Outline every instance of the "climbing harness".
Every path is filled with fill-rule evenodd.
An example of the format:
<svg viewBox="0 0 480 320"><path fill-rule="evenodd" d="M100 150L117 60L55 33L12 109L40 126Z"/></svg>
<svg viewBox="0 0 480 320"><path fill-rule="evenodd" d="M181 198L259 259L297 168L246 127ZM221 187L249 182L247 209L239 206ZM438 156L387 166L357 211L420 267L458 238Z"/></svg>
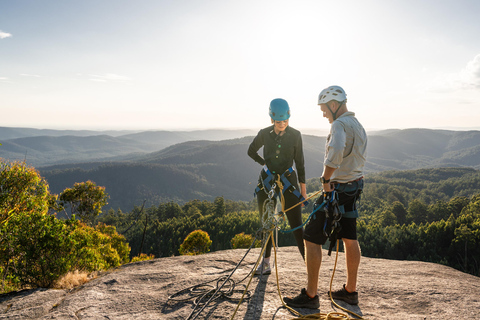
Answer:
<svg viewBox="0 0 480 320"><path fill-rule="evenodd" d="M314 205L314 209L308 218L315 217L315 213L323 209L326 215L325 219L324 230L330 241L329 256L335 244L337 245L335 264L330 283L330 297L331 301L336 307L353 315L359 319L365 319L355 313L338 305L333 299L331 295L332 284L337 264L339 246L338 233L341 229L339 222L341 218L341 214L338 205L338 195L335 190L331 192L324 192ZM278 215L275 211L275 207L268 202L268 206L265 207L263 219L264 223L264 227L267 227L268 237L263 243L263 248L261 253L254 268L256 268L259 263L265 249L267 241L272 238L272 245L274 249L274 259L277 287L278 293L283 306L293 313L301 317L293 319L339 320L344 319L348 320L356 318L351 318L346 314L336 312L312 314L308 315L303 315L294 309L286 305L283 299L280 289L277 262L277 249L275 243L275 239L273 236L273 229L278 229ZM252 280L254 275L252 274L250 279L238 304L231 318L233 320L243 299L247 296L248 288ZM272 193L269 193L269 197L266 201L273 201Z"/></svg>
<svg viewBox="0 0 480 320"><path fill-rule="evenodd" d="M213 280L189 287L169 296L167 303L171 301L182 302L194 299L194 308L185 320L194 320L200 315L210 302L221 297L238 302L237 306L231 318L233 320L240 306L244 299L249 299L253 296L248 289L255 275L256 269L264 256L267 243L271 238L274 251L274 263L278 294L283 306L298 317L293 319L343 320L354 320L345 314L336 312L303 315L285 304L280 289L277 262L277 249L273 231L279 231L281 218L285 221L284 213L293 208L284 209L284 203L282 199L282 209L281 213L276 212L275 192L277 185L280 191L284 188L281 177L277 177L267 190L264 180L262 180L263 187L268 191L268 196L263 205L262 228L258 230L250 247L228 276L222 276ZM337 264L339 245L337 235L340 230L341 213L338 207L338 196L335 190L329 193L324 192L314 205L313 210L304 224L296 228L284 231L284 233L291 232L304 226L312 218L316 218L317 211L324 210L326 217L323 231L330 240L329 256L336 241L337 245L335 263L330 283L330 300L338 308L351 314L359 319L365 319L353 312L338 305L333 299L331 293L333 280ZM260 234L262 236L262 248L254 266L242 280L236 282L230 278L238 268L253 247ZM236 298L232 295L243 291L234 288L248 278L251 277L247 285L242 285L244 288L241 298ZM298 205L314 197L323 191L319 191L306 199L301 200ZM279 191L281 198L283 198L283 192ZM211 285L215 281L216 286Z"/></svg>
<svg viewBox="0 0 480 320"><path fill-rule="evenodd" d="M277 186L279 190L277 195L281 200L284 206L284 193L289 190L298 198L300 202L305 203L306 206L309 202L304 198L296 187L289 181L288 176L295 171L292 166L286 170L281 174L275 174L270 171L265 164L262 171L261 171L259 179L261 182L262 188L258 184L255 190L255 195L263 189L268 195L272 190L275 190ZM262 172L265 172L266 176L264 179L262 176Z"/></svg>
<svg viewBox="0 0 480 320"><path fill-rule="evenodd" d="M285 230L280 227L280 216L285 223L285 214L290 210L302 204L307 205L309 200L322 192L321 190L305 199L298 190L288 179L288 176L295 171L292 167L288 168L282 175L277 174L277 175L272 174L265 164L262 171L266 173L266 177L262 179L262 173L260 173L259 179L261 183L261 188L259 183L255 190L255 195L262 190L266 192L268 196L263 205L263 209L264 215L262 219L264 230L276 229L277 240L278 238L278 230L282 233L289 233L304 227L316 212L323 208L321 207L315 208L303 224L294 228ZM299 199L298 203L288 208L285 208L284 194L288 189ZM276 214L276 197L280 198L281 206L282 210ZM276 194L277 187L279 191Z"/></svg>

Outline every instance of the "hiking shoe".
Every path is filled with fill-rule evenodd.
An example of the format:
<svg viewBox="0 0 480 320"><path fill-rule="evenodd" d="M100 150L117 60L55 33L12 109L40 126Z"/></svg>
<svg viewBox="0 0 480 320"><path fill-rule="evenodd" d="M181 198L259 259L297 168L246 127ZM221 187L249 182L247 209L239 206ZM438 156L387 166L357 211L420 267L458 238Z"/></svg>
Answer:
<svg viewBox="0 0 480 320"><path fill-rule="evenodd" d="M319 298L317 294L315 297L311 298L307 295L306 290L304 287L301 291L301 293L297 296L293 298L288 297L284 297L283 300L289 307L305 308L314 309L318 309L320 305L319 302Z"/></svg>
<svg viewBox="0 0 480 320"><path fill-rule="evenodd" d="M344 284L342 289L336 291L332 291L331 293L333 299L342 300L352 305L357 305L358 303L358 292L349 293L345 288L345 284ZM330 291L329 294L330 296Z"/></svg>
<svg viewBox="0 0 480 320"><path fill-rule="evenodd" d="M267 275L271 274L271 268L269 263L261 262L263 263L260 263L255 272L255 275L261 275L263 273L263 275ZM263 272L262 271L263 268Z"/></svg>

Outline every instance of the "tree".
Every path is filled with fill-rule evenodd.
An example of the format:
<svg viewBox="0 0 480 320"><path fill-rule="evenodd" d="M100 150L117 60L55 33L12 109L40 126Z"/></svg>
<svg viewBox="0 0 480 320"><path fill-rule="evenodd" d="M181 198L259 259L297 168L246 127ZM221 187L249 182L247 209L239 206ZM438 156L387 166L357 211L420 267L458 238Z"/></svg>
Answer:
<svg viewBox="0 0 480 320"><path fill-rule="evenodd" d="M420 224L426 222L427 218L427 211L428 207L422 202L416 199L414 199L414 200L410 202L408 207L407 214L407 222L413 222L416 224Z"/></svg>
<svg viewBox="0 0 480 320"><path fill-rule="evenodd" d="M391 209L391 211L394 215L396 218L397 222L401 225L405 224L406 222L407 211L406 210L402 203L398 201L396 201L392 204Z"/></svg>
<svg viewBox="0 0 480 320"><path fill-rule="evenodd" d="M215 215L218 216L224 216L226 212L226 208L225 203L223 196L222 197L218 197L214 200L215 210Z"/></svg>
<svg viewBox="0 0 480 320"><path fill-rule="evenodd" d="M25 163L19 162L9 162L0 158L0 226L7 222L12 216L27 212L36 211L41 212L46 214L50 206L54 205L56 199L55 195L50 194L48 183L39 174L34 168L28 167Z"/></svg>
<svg viewBox="0 0 480 320"><path fill-rule="evenodd" d="M88 182L75 183L73 187L65 189L60 195L59 198L61 204L65 209L65 206L70 206L71 214L78 214L82 222L93 225L95 219L102 211L102 207L107 204L108 194L105 193L105 188L97 185L91 181L86 181Z"/></svg>
<svg viewBox="0 0 480 320"><path fill-rule="evenodd" d="M29 252L33 253L40 250L33 250L26 252L22 246L23 242L34 238L38 228L37 221L41 221L45 219L49 208L55 201L55 195L50 194L47 182L39 174L34 168L28 166L23 162L11 162L0 159L0 272L3 290L5 287L5 280L11 280L22 281L17 277L11 275L11 269L15 270L18 263L23 264ZM38 241L33 241L33 244L38 245Z"/></svg>
<svg viewBox="0 0 480 320"><path fill-rule="evenodd" d="M13 163L1 161L0 184L0 270L2 291L19 289L26 285L33 287L47 287L51 285L60 277L70 271L79 270L93 271L111 268L128 262L130 250L124 238L116 232L115 227L100 224L94 229L73 218L66 220L57 219L55 215L48 214L48 210L55 205L56 196L51 194L47 183L34 168L29 167L24 163ZM100 197L97 203L102 204L104 197ZM102 187L99 195L104 195ZM99 209L92 205L93 210Z"/></svg>
<svg viewBox="0 0 480 320"><path fill-rule="evenodd" d="M391 225L394 225L398 223L397 219L395 215L392 211L391 209L386 209L381 213L380 220L381 225L384 227Z"/></svg>
<svg viewBox="0 0 480 320"><path fill-rule="evenodd" d="M179 251L181 255L197 255L205 253L210 251L209 247L211 246L212 242L207 232L200 230L195 230L190 233L185 239L181 245Z"/></svg>

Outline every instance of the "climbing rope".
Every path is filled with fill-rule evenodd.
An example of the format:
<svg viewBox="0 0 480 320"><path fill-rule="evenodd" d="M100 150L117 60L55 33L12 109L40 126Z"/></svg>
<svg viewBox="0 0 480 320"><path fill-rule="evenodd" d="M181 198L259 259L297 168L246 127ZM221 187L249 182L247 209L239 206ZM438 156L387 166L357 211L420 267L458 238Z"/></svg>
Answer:
<svg viewBox="0 0 480 320"><path fill-rule="evenodd" d="M242 258L237 264L228 276L222 276L212 280L186 288L179 291L169 296L167 300L167 304L172 301L179 302L185 302L193 299L194 307L186 320L195 320L209 304L211 301L223 298L232 301L236 301L240 299L232 297L234 294L243 292L242 299L248 299L251 297L251 293L247 291L247 287L244 284L245 290L234 289L235 287L245 280L255 270L256 266L241 280L237 282L231 279L232 276L241 264L250 251L254 246L257 239L257 234L261 231L258 230L252 243ZM212 282L216 282L216 286L211 285ZM225 289L222 288L228 283ZM222 281L224 282L220 285L219 285ZM184 298L181 296L187 296ZM201 308L197 311L200 306ZM204 302L207 298L208 300Z"/></svg>
<svg viewBox="0 0 480 320"><path fill-rule="evenodd" d="M339 249L339 240L337 240L336 256L331 278L330 283L330 288L329 293L330 299L333 305L342 310L356 317L357 318L351 318L346 314L337 312L323 313L319 313L304 315L300 315L300 317L290 319L292 320L302 320L306 319L317 320L353 320L358 319L363 320L367 320L359 315L352 311L342 307L336 303L333 299L332 294L332 286L336 268L337 264ZM280 295L281 300L284 305L283 299ZM299 314L295 309L294 313ZM277 287L278 285L278 277L277 279ZM294 309L288 308L290 310ZM276 258L275 261L276 264Z"/></svg>
<svg viewBox="0 0 480 320"><path fill-rule="evenodd" d="M231 318L233 320L235 316L239 308L239 307L243 301L250 285L256 273L252 272L248 283L246 286L242 296L239 301L235 310ZM273 231L269 231L269 234L267 238L264 242L261 252L257 260L253 269L251 270L256 270L260 262L266 248L266 246L269 240L272 236L273 235Z"/></svg>
<svg viewBox="0 0 480 320"><path fill-rule="evenodd" d="M231 318L233 320L243 300L251 298L251 294L248 289L255 275L254 269L256 270L264 254L268 241L272 238L272 245L274 249L274 261L278 294L283 306L291 312L299 316L291 320L301 320L305 319L320 320L344 320L359 319L366 320L359 315L338 305L332 298L332 285L337 263L339 247L339 239L337 243L335 263L330 283L330 299L334 306L358 318L351 318L346 314L335 312L304 315L285 304L280 289L277 262L277 251L273 231L279 229L279 218L281 215L285 221L284 213L305 202L319 194L322 189L306 199L287 209L284 209L285 203L283 196L283 192L280 192L281 197L282 213L276 214L274 197L277 184L282 191L283 185L279 177L270 190L268 199L264 203L264 215L262 218L262 228L256 233L255 238L245 254L228 276L222 276L216 279L196 285L190 287L179 291L168 298L167 302L172 301L182 302L194 299L194 307L190 314L185 320L196 319L208 305L212 301L222 297L229 300L234 301L238 300L238 304ZM263 237L261 254L258 257L254 266L250 272L240 281L236 282L230 279L233 274L237 269L253 247L257 239L257 235L262 233L268 233L267 237ZM250 280L244 289L240 299L233 298L232 294L242 292L234 287L247 279L250 276ZM326 200L321 205L317 206L312 212L305 223L300 226L303 227L313 215L317 211L325 206ZM216 287L208 284L213 282L216 282ZM186 294L188 298L178 298ZM222 292L222 288L228 283L227 287ZM299 227L287 231L293 231L299 228ZM200 310L196 311L199 306L202 306ZM203 299L208 299L204 304ZM218 284L223 281L221 285Z"/></svg>

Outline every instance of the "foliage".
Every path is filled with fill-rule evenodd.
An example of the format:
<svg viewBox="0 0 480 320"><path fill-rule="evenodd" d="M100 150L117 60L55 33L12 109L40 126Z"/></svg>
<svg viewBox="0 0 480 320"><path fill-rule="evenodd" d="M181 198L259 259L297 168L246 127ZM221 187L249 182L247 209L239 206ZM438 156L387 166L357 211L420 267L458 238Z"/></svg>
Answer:
<svg viewBox="0 0 480 320"><path fill-rule="evenodd" d="M132 258L131 263L135 262L151 260L155 258L156 257L152 254L149 255L142 253L141 254Z"/></svg>
<svg viewBox="0 0 480 320"><path fill-rule="evenodd" d="M240 233L235 235L230 241L233 249L244 248L250 248L250 245L251 247L253 241L255 240L253 236L249 234L246 234L243 232ZM261 247L261 242L260 240L256 240L254 246L255 247Z"/></svg>
<svg viewBox="0 0 480 320"><path fill-rule="evenodd" d="M209 236L207 232L200 230L195 230L188 235L180 246L179 251L180 255L197 255L206 253L210 251L210 247L212 243Z"/></svg>
<svg viewBox="0 0 480 320"><path fill-rule="evenodd" d="M130 249L123 236L115 232L115 227L107 226L102 223L93 228L75 220L77 226L69 236L74 242L73 270L80 270L92 271L101 270L106 270L110 268L119 266L129 261L129 257Z"/></svg>
<svg viewBox="0 0 480 320"><path fill-rule="evenodd" d="M0 273L3 292L26 286L35 287L50 287L62 276L75 270L84 271L91 271L111 268L128 262L130 249L123 236L118 234L113 226L108 226L101 223L94 228L88 226L73 217L67 220L57 219L55 215L48 214L49 209L55 208L56 195L50 194L48 185L35 169L29 167L24 163L2 161L0 176Z"/></svg>
<svg viewBox="0 0 480 320"><path fill-rule="evenodd" d="M449 214L449 219L417 224L413 222L401 225L397 224L387 225L375 224L368 224L364 221L360 221L358 225L358 232L363 254L367 256L396 259L419 260L445 264L475 275L480 275L480 193L473 196L458 215L459 198L454 198L445 203L436 203L427 207L425 204L414 204L418 215L425 217L434 208L442 207L446 212L441 215Z"/></svg>
<svg viewBox="0 0 480 320"><path fill-rule="evenodd" d="M480 211L475 205L480 189L479 171L467 168L441 168L391 172L368 175L360 203L360 217L358 221L358 233L363 255L373 257L420 260L445 264L473 274L478 274L480 258L479 248L478 220L476 212ZM215 251L240 246L239 241L251 236L261 227L257 209L252 209L252 203L223 200L225 207L224 212L221 197L212 202L204 200L192 200L182 205L172 202L161 203L143 210L136 208L130 212L112 211L98 218L105 223L115 225L120 232L125 235L132 248L131 255L139 255L147 216L149 222L145 230L144 253L162 257L180 254L178 250L184 239L194 230L205 230L212 240L211 250ZM279 246L296 245L293 234L281 234L279 238ZM314 182L310 180L306 182L310 193L316 192ZM312 199L309 206L303 209L303 221L311 211ZM250 245L253 237L242 244ZM286 224L281 228L288 229Z"/></svg>
<svg viewBox="0 0 480 320"><path fill-rule="evenodd" d="M21 212L28 212L35 211L47 213L49 206L53 206L56 196L50 194L47 182L39 174L34 168L28 167L25 163L19 162L8 162L0 158L0 226L6 223L12 216Z"/></svg>
<svg viewBox="0 0 480 320"><path fill-rule="evenodd" d="M72 215L77 214L83 222L92 225L95 219L102 211L102 207L107 204L108 194L105 193L105 188L97 185L91 181L86 181L88 182L75 183L72 188L66 188L59 196L60 204L64 207L69 206Z"/></svg>

